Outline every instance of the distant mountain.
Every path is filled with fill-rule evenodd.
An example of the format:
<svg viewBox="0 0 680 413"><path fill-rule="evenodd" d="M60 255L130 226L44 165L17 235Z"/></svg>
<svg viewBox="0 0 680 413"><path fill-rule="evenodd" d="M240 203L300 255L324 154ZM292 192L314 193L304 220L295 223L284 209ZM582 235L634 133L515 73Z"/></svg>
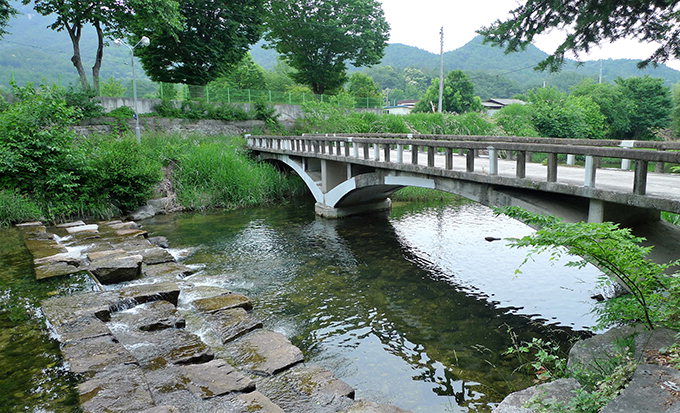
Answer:
<svg viewBox="0 0 680 413"><path fill-rule="evenodd" d="M548 55L530 44L523 52L505 54L502 49L483 44L480 35L460 48L446 53L444 57L446 71L457 69L467 71L476 84L476 90L481 96L512 93L547 84L565 90L586 77L597 78L601 63L604 81L612 81L618 77L628 77L646 75L663 78L669 86L680 81L680 72L663 65L643 70L636 69L637 60L623 59L585 62L581 65L574 61L568 61L560 73L534 72L533 67ZM65 85L77 83L77 74L70 61L71 45L66 33L53 31L47 27L53 20L35 13L31 7L12 2L21 14L12 19L7 29L10 33L0 40L0 84L7 84L13 79L20 84L31 82L59 83ZM439 55L418 48L401 44L388 44L381 65L389 65L399 70L408 67L419 68L429 76L438 76ZM103 80L111 76L127 84L131 80L130 56L126 47L106 47L101 75ZM275 50L263 48L264 41L252 46L251 53L255 61L266 69L272 69L277 63L277 54ZM86 71L92 66L96 44L93 30L86 30L81 45ZM142 80L140 94L150 93L154 86ZM351 71L363 69L350 68Z"/></svg>

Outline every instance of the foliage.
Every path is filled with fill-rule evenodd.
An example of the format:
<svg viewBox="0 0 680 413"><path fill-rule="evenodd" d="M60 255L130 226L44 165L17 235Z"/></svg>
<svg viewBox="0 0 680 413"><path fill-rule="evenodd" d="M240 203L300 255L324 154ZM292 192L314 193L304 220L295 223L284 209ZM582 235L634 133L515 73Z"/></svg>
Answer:
<svg viewBox="0 0 680 413"><path fill-rule="evenodd" d="M360 72L354 72L349 78L347 89L348 93L358 100L362 98L380 98L381 94L379 88L370 76Z"/></svg>
<svg viewBox="0 0 680 413"><path fill-rule="evenodd" d="M96 0L92 1L56 0L33 0L35 11L45 16L54 16L54 21L49 28L58 31L66 30L72 43L73 53L71 60L79 75L82 89L89 89L90 85L83 65L80 48L81 37L85 26L90 24L94 27L97 38L97 47L94 64L92 68L93 90L99 92L99 79L105 41L106 38L123 37L130 33L136 33L138 40L144 34L157 32L166 27L179 27L178 2L174 0ZM30 4L32 0L22 0L23 4ZM133 39L135 45L138 41Z"/></svg>
<svg viewBox="0 0 680 413"><path fill-rule="evenodd" d="M529 342L520 342L513 330L508 330L513 344L502 354L507 355L513 355L518 358L521 363L520 368L529 369L536 377L540 381L549 381L565 377L567 372L567 366L566 359L560 355L561 349L559 345L550 341L535 337Z"/></svg>
<svg viewBox="0 0 680 413"><path fill-rule="evenodd" d="M589 96L569 96L553 88L541 88L528 92L527 97L531 104L532 120L534 126L541 136L560 138L595 139L600 139L605 137L606 130L605 119L596 103Z"/></svg>
<svg viewBox="0 0 680 413"><path fill-rule="evenodd" d="M231 67L221 76L213 81L209 85L209 92L213 95L212 88L219 88L260 89L265 83L265 79L264 70L252 60L252 56L248 53L242 59L238 64Z"/></svg>
<svg viewBox="0 0 680 413"><path fill-rule="evenodd" d="M549 68L556 72L563 64L566 53L588 52L592 46L605 42L626 38L636 38L645 42L659 43L659 48L647 59L639 65L644 66L651 62L661 63L673 58L680 58L680 34L678 14L674 2L661 1L629 0L617 2L584 2L576 0L561 2L546 2L539 0L526 0L522 5L511 11L512 16L504 21L499 20L479 31L487 41L497 45L506 47L506 53L522 50L533 41L534 37L555 28L567 30L567 36L551 55L538 65L539 69ZM641 22L656 22L653 24L641 24Z"/></svg>
<svg viewBox="0 0 680 413"><path fill-rule="evenodd" d="M115 78L111 76L100 85L100 96L111 97L121 97L125 96L127 89L120 81Z"/></svg>
<svg viewBox="0 0 680 413"><path fill-rule="evenodd" d="M413 187L404 187L391 195L390 198L394 201L421 202L441 201L456 202L464 203L469 201L459 196L446 192L429 188Z"/></svg>
<svg viewBox="0 0 680 413"><path fill-rule="evenodd" d="M251 115L241 108L237 106L226 104L209 104L204 101L183 101L180 107L176 107L174 102L163 100L154 107L155 114L163 117L192 119L196 120L203 119L213 119L229 121L253 119Z"/></svg>
<svg viewBox="0 0 680 413"><path fill-rule="evenodd" d="M250 46L258 40L261 34L264 9L262 0L190 0L180 2L179 10L185 24L180 30L168 25L147 35L154 40L148 47L138 49L137 53L147 74L155 81L203 86L220 76L231 66L238 64L245 56Z"/></svg>
<svg viewBox="0 0 680 413"><path fill-rule="evenodd" d="M39 219L41 216L40 208L32 201L15 190L7 189L0 189L0 227L8 226L15 223Z"/></svg>
<svg viewBox="0 0 680 413"><path fill-rule="evenodd" d="M680 260L664 264L658 264L647 258L651 248L641 246L642 238L635 237L628 228L619 228L618 224L608 222L600 223L564 223L555 218L536 215L516 207L507 207L498 211L540 228L534 234L510 241L512 247L532 247L527 259L535 253L550 251L552 259L557 259L567 252L579 257L570 257L571 261L565 265L581 268L590 263L598 267L606 276L600 280L604 285L617 281L624 285L629 294L603 301L596 309L599 327L607 327L611 325L641 322L651 329L657 326L665 326L677 330L680 326L680 278L666 274L666 270L676 265L680 264Z"/></svg>
<svg viewBox="0 0 680 413"><path fill-rule="evenodd" d="M462 113L472 111L482 111L481 100L474 94L474 86L465 73L461 71L457 70L448 73L444 80L443 101L443 112ZM421 100L414 108L414 112L434 112L438 103L439 89L439 79L433 79L432 83Z"/></svg>
<svg viewBox="0 0 680 413"><path fill-rule="evenodd" d="M616 83L621 89L623 96L630 100L635 108L630 117L630 126L628 132L628 139L654 139L654 129L668 127L670 122L670 113L672 106L672 102L670 89L664 85L662 79L645 76L643 77L635 77L624 79L617 79Z"/></svg>
<svg viewBox="0 0 680 413"><path fill-rule="evenodd" d="M259 100L254 103L254 107L255 119L264 121L267 126L274 127L278 126L278 119L279 115L274 107L269 103L263 100Z"/></svg>
<svg viewBox="0 0 680 413"><path fill-rule="evenodd" d="M9 0L0 0L0 39L7 32L3 30L6 25L11 17L16 14L16 10L11 6Z"/></svg>
<svg viewBox="0 0 680 413"><path fill-rule="evenodd" d="M588 78L583 80L572 88L572 95L577 96L585 96L589 97L598 105L601 112L605 116L607 127L607 137L613 139L620 139L625 138L631 124L631 118L635 110L635 103L625 96L621 88L618 84L603 83L598 84L593 80Z"/></svg>
<svg viewBox="0 0 680 413"><path fill-rule="evenodd" d="M680 83L673 84L672 93L672 102L673 104L671 114L670 113L672 123L671 124L672 129L675 137L680 137Z"/></svg>
<svg viewBox="0 0 680 413"><path fill-rule="evenodd" d="M103 108L95 98L95 93L89 89L83 89L76 86L72 86L66 89L57 89L59 94L62 96L68 106L75 108L83 118L92 118L101 116L103 113Z"/></svg>
<svg viewBox="0 0 680 413"><path fill-rule="evenodd" d="M671 223L672 224L680 226L680 214L670 213L671 212L662 211L661 214L661 218L667 222Z"/></svg>
<svg viewBox="0 0 680 413"><path fill-rule="evenodd" d="M533 112L532 105L512 104L502 108L502 109L493 115L493 119L499 127L501 127L506 134L510 136L519 136L534 137L539 136L539 132L534 128L532 116Z"/></svg>
<svg viewBox="0 0 680 413"><path fill-rule="evenodd" d="M172 83L161 82L159 89L159 97L164 101L170 101L176 99L178 95L178 91L176 85Z"/></svg>
<svg viewBox="0 0 680 413"><path fill-rule="evenodd" d="M303 2L293 2L281 0L271 0L267 34L266 38L283 57L285 61L298 71L290 75L295 81L309 86L315 94L339 91L346 79L346 66L348 62L357 67L380 63L388 37L389 26L385 19L379 2L375 0L310 0Z"/></svg>

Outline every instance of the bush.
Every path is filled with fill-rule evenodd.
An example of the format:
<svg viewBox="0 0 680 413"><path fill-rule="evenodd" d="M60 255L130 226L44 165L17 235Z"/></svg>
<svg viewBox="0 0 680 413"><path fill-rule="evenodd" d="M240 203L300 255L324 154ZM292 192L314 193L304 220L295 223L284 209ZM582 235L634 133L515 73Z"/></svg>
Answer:
<svg viewBox="0 0 680 413"><path fill-rule="evenodd" d="M532 120L532 105L512 104L504 107L493 116L493 118L496 123L507 135L512 136L537 137L539 133L534 127Z"/></svg>
<svg viewBox="0 0 680 413"><path fill-rule="evenodd" d="M103 108L97 100L94 91L90 90L84 90L78 87L71 86L73 87L59 91L61 96L65 100L67 105L77 109L83 118L92 118L102 116L104 112Z"/></svg>
<svg viewBox="0 0 680 413"><path fill-rule="evenodd" d="M131 108L127 106L122 106L112 110L106 114L107 116L114 117L118 119L129 119L134 118L135 114L134 109Z"/></svg>
<svg viewBox="0 0 680 413"><path fill-rule="evenodd" d="M26 198L15 190L0 190L0 227L7 226L19 222L39 219L41 216L41 212L39 207L29 199Z"/></svg>

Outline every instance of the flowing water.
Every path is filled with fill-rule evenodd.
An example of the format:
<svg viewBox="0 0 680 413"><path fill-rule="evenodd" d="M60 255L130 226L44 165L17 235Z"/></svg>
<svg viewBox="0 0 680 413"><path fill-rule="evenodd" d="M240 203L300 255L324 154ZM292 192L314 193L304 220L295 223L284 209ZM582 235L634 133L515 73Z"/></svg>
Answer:
<svg viewBox="0 0 680 413"><path fill-rule="evenodd" d="M357 217L334 221L314 217L312 204L301 204L205 214L192 213L161 216L142 222L153 235L166 235L175 251L187 256L186 264L206 264L203 270L190 278L194 283L222 286L247 295L254 301L256 315L264 320L265 326L285 334L305 352L306 360L324 366L357 389L357 397L392 404L417 412L487 411L509 393L532 384L533 375L519 368L519 360L500 354L511 345L513 333L522 341L537 337L557 341L567 349L569 340L584 334L593 323L591 295L598 273L592 266L581 270L563 267L564 260L551 265L547 256L538 256L524 264L521 275L514 274L527 252L509 248L505 241L485 242L484 237L519 237L532 231L515 220L495 216L489 209L469 202L458 205L395 204L391 214ZM57 344L50 340L34 310L40 299L67 291L89 288L87 283L79 278L34 283L28 255L15 229L0 231L0 304L0 411L70 411L77 402L73 379L62 371Z"/></svg>

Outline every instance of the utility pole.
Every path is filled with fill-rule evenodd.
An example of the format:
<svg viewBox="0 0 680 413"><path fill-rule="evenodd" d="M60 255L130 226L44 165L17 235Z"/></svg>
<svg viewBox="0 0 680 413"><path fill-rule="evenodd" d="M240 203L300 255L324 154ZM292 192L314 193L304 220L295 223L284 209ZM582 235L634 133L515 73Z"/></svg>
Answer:
<svg viewBox="0 0 680 413"><path fill-rule="evenodd" d="M444 50L444 31L442 26L440 30L440 74L439 89L438 112L441 113L443 112L443 100L444 78L444 62L443 58Z"/></svg>

